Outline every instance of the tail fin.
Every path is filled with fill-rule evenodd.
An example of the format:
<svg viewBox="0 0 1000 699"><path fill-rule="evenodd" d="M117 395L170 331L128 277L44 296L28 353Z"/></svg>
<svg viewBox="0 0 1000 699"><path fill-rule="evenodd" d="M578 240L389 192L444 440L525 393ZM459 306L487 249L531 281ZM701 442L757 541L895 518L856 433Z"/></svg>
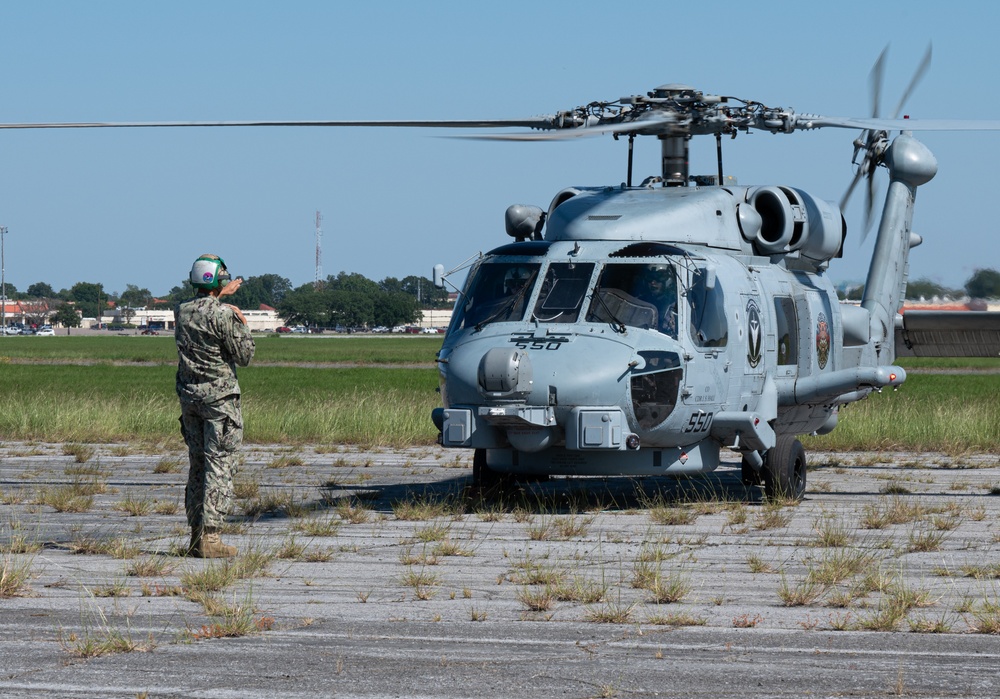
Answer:
<svg viewBox="0 0 1000 699"><path fill-rule="evenodd" d="M861 305L870 313L870 339L875 344L879 365L891 364L895 359L894 338L895 318L902 306L907 278L909 249L919 238L911 235L912 219L916 189L932 179L937 171L937 162L932 153L909 133L904 131L894 139L885 154L885 163L890 173L890 180Z"/></svg>

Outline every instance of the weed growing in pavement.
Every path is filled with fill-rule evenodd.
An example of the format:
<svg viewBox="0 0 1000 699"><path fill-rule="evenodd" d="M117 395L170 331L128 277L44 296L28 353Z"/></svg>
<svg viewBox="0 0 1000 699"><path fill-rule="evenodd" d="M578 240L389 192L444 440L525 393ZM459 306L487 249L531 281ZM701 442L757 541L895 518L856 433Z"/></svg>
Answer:
<svg viewBox="0 0 1000 699"><path fill-rule="evenodd" d="M524 605L529 611L536 612L542 612L551 610L555 602L555 596L551 587L547 585L539 587L537 586L526 586L519 588L515 594L517 601Z"/></svg>
<svg viewBox="0 0 1000 699"><path fill-rule="evenodd" d="M909 532L907 543L905 550L908 553L921 552L931 552L940 550L942 543L945 538L945 531L940 531L920 530L915 528Z"/></svg>
<svg viewBox="0 0 1000 699"><path fill-rule="evenodd" d="M433 556L450 557L473 557L476 553L471 549L463 546L448 538L436 544L432 550Z"/></svg>
<svg viewBox="0 0 1000 699"><path fill-rule="evenodd" d="M335 507L335 511L340 518L350 524L360 524L368 522L371 515L371 511L363 506L359 500L352 498L346 498L339 501Z"/></svg>
<svg viewBox="0 0 1000 699"><path fill-rule="evenodd" d="M461 504L456 499L449 497L441 497L430 495L422 495L398 501L392 503L393 513L396 519L404 521L424 521L457 514L462 510Z"/></svg>
<svg viewBox="0 0 1000 699"><path fill-rule="evenodd" d="M825 586L811 579L808 575L796 584L790 583L783 571L780 576L778 595L783 605L787 607L806 606L815 602L821 597L825 590Z"/></svg>
<svg viewBox="0 0 1000 699"><path fill-rule="evenodd" d="M814 526L816 537L814 541L814 545L822 547L843 547L848 545L851 538L849 528L838 518L832 518L824 517L817 521Z"/></svg>
<svg viewBox="0 0 1000 699"><path fill-rule="evenodd" d="M90 589L90 593L95 597L102 598L110 598L127 597L131 595L131 590L125 580L119 580L106 584L96 586Z"/></svg>
<svg viewBox="0 0 1000 699"><path fill-rule="evenodd" d="M131 491L126 491L125 495L122 500L115 505L115 509L124 512L130 516L143 516L149 513L151 506L151 502L149 498L137 496Z"/></svg>
<svg viewBox="0 0 1000 699"><path fill-rule="evenodd" d="M632 614L636 606L635 602L627 604L620 600L614 601L610 600L606 601L599 607L588 607L584 614L585 621L596 623L607 623L620 624L629 623L632 619Z"/></svg>
<svg viewBox="0 0 1000 699"><path fill-rule="evenodd" d="M83 444L65 444L62 449L63 456L73 456L76 463L85 463L91 459L95 453L94 447Z"/></svg>
<svg viewBox="0 0 1000 699"><path fill-rule="evenodd" d="M733 618L732 624L734 628L754 628L764 621L764 617L758 614L752 616L749 614L742 614Z"/></svg>
<svg viewBox="0 0 1000 699"><path fill-rule="evenodd" d="M153 468L153 474L167 474L180 472L182 468L182 463L179 459L168 457L162 457Z"/></svg>
<svg viewBox="0 0 1000 699"><path fill-rule="evenodd" d="M341 523L339 520L329 517L318 517L299 519L292 522L290 529L308 536L315 537L334 537L338 534Z"/></svg>
<svg viewBox="0 0 1000 699"><path fill-rule="evenodd" d="M252 595L249 591L242 600L237 600L235 596L230 604L214 598L205 606L205 612L217 620L196 629L188 628L187 635L191 640L203 640L217 638L243 637L270 630L274 624L274 618L260 614L253 601Z"/></svg>
<svg viewBox="0 0 1000 699"><path fill-rule="evenodd" d="M176 566L176 562L165 556L146 556L133 559L125 568L125 575L135 577L162 577L171 574L174 570Z"/></svg>
<svg viewBox="0 0 1000 699"><path fill-rule="evenodd" d="M656 575L651 585L645 588L649 594L648 599L652 604L668 604L678 602L688 595L692 587L689 576L681 571L673 571L665 575L662 572Z"/></svg>
<svg viewBox="0 0 1000 699"><path fill-rule="evenodd" d="M304 466L305 462L300 456L283 455L274 459L267 464L266 463L266 468L272 469Z"/></svg>
<svg viewBox="0 0 1000 699"><path fill-rule="evenodd" d="M696 617L686 612L680 612L669 614L658 614L652 615L646 618L646 623L654 625L678 627L687 626L703 626L707 624L707 620L702 617Z"/></svg>
<svg viewBox="0 0 1000 699"><path fill-rule="evenodd" d="M557 600L589 604L594 604L605 600L609 585L580 576L574 575L568 579L564 577L558 580L550 587Z"/></svg>
<svg viewBox="0 0 1000 699"><path fill-rule="evenodd" d="M249 477L247 478L238 478L234 479L234 497L238 500L257 500L260 496L260 484L256 477Z"/></svg>
<svg viewBox="0 0 1000 699"><path fill-rule="evenodd" d="M26 594L29 590L27 583L32 574L33 556L26 557L5 554L0 561L0 600Z"/></svg>
<svg viewBox="0 0 1000 699"><path fill-rule="evenodd" d="M756 554L748 554L746 560L748 566L751 573L772 573L776 571L772 564L764 561L761 557Z"/></svg>

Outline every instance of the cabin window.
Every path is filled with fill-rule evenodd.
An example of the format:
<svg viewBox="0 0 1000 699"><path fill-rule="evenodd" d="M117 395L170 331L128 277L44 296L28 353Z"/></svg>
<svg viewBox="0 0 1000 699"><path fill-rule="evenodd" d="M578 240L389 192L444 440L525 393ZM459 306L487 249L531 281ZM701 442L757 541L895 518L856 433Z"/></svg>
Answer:
<svg viewBox="0 0 1000 699"><path fill-rule="evenodd" d="M778 297L774 299L777 340L777 365L794 365L798 364L797 351L798 342L797 321L795 307L791 297Z"/></svg>
<svg viewBox="0 0 1000 699"><path fill-rule="evenodd" d="M672 337L677 338L677 306L676 275L671 264L607 264L602 271L593 295L586 318L587 322L597 322L657 330Z"/></svg>
<svg viewBox="0 0 1000 699"><path fill-rule="evenodd" d="M540 293L533 312L533 318L542 323L574 323L578 319L594 268L594 264L564 263L551 263L541 286Z"/></svg>
<svg viewBox="0 0 1000 699"><path fill-rule="evenodd" d="M722 288L717 282L713 269L699 268L692 273L692 282L687 294L690 316L690 330L693 341L698 346L704 348L726 347L728 340L728 327L725 309L725 301Z"/></svg>
<svg viewBox="0 0 1000 699"><path fill-rule="evenodd" d="M484 263L477 268L458 304L458 314L452 327L456 330L472 327L478 328L493 322L516 321L522 320L540 268L540 263L517 262L513 263Z"/></svg>

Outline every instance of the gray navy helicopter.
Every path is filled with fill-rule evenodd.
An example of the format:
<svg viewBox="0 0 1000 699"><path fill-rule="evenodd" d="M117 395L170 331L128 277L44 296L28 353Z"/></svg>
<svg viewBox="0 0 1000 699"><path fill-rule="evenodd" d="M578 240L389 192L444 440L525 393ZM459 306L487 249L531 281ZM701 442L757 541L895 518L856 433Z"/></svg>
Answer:
<svg viewBox="0 0 1000 699"><path fill-rule="evenodd" d="M622 185L565 188L545 208L514 205L506 210L506 230L513 240L478 257L469 271L437 359L443 405L432 414L444 448L474 449L473 482L479 489L502 485L514 476L585 475L684 475L710 472L719 467L724 450L739 454L744 482L763 484L767 496L804 497L807 459L797 435L830 433L843 406L906 380L906 370L895 364L897 341L911 353L996 356L1000 346L1000 321L985 313L901 313L911 249L922 241L911 227L917 189L934 178L938 164L931 152L912 135L915 130L1000 130L1000 121L900 120L901 107L929 65L929 51L891 119L878 116L883 54L872 71L874 109L871 118L826 117L703 92L685 85L664 85L647 93L528 119L461 121L272 121L3 124L0 128L259 127L347 127L528 128L529 132L476 136L506 140L553 140L603 134L628 138L628 175ZM889 183L861 305L841 305L826 270L841 255L847 232L842 206L787 185L737 186L723 176L721 138L755 130L786 135L821 128L861 129L854 143L855 177L844 200L861 180L868 181L867 219L871 214L876 170L887 169ZM632 142L641 135L660 140L662 171L636 185L632 184ZM715 136L720 166L713 177L692 177L688 171L690 139ZM440 265L435 270L436 284L446 278Z"/></svg>
<svg viewBox="0 0 1000 699"><path fill-rule="evenodd" d="M806 487L806 455L797 435L830 433L836 426L841 407L906 380L906 370L895 364L897 331L908 353L996 356L1000 345L1000 318L982 313L900 313L906 288L909 252L922 241L911 228L916 190L934 177L938 165L932 153L911 134L915 129L997 129L997 122L922 122L895 118L877 117L882 57L873 71L875 112L870 119L823 117L705 93L684 85L664 85L645 95L594 103L549 118L542 133L498 137L519 140L562 138L600 131L629 136L629 181L617 186L567 188L557 193L547 208L512 206L506 212L506 231L514 240L483 255L470 270L438 358L444 407L433 413L443 447L474 449L474 484L491 488L512 475L678 475L711 472L719 466L723 449L740 454L744 482L762 483L768 496L802 498ZM863 129L854 146L857 172L844 201L862 178L867 178L869 218L876 167L888 170L890 180L861 305L841 305L826 269L841 253L848 231L841 207L790 185L738 186L726 182L721 167L721 136L757 130L783 134L826 127ZM662 174L631 185L631 143L636 136L653 136L661 142ZM719 172L714 178L688 175L689 139L713 134L720 145ZM929 52L906 94L913 89L929 62Z"/></svg>

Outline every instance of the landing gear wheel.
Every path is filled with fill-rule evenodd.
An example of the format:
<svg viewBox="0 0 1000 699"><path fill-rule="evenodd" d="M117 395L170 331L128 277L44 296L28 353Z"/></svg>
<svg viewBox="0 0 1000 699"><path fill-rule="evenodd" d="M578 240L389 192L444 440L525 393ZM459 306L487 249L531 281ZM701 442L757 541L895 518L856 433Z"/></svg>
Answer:
<svg viewBox="0 0 1000 699"><path fill-rule="evenodd" d="M473 491L483 497L493 497L504 492L512 483L514 479L508 474L498 472L488 467L485 449L476 449L474 453L472 481L472 487Z"/></svg>
<svg viewBox="0 0 1000 699"><path fill-rule="evenodd" d="M796 438L779 438L775 447L767 451L764 457L764 465L761 471L763 476L765 493L768 498L785 498L801 501L804 497L806 486L806 458L803 446Z"/></svg>

